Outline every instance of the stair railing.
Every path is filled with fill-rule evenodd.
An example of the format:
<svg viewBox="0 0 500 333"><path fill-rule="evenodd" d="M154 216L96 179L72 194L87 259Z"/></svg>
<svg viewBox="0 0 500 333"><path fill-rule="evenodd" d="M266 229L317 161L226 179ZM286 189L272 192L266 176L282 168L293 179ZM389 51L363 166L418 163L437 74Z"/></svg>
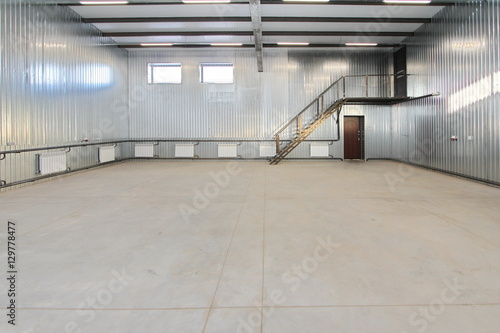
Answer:
<svg viewBox="0 0 500 333"><path fill-rule="evenodd" d="M344 100L353 97L394 97L394 74L371 74L367 75L347 75L341 77L330 85L289 121L278 130L273 137L276 141L276 153L280 152L281 138L294 138L301 134L310 124L323 115L340 100Z"/></svg>
<svg viewBox="0 0 500 333"><path fill-rule="evenodd" d="M278 130L273 137L276 141L276 152L278 153L280 149L280 138L285 136L288 137L294 137L299 134L313 121L321 116L336 100L340 99L343 93L340 87L342 86L339 83L345 78L343 76L334 82L314 99L303 109L289 121Z"/></svg>

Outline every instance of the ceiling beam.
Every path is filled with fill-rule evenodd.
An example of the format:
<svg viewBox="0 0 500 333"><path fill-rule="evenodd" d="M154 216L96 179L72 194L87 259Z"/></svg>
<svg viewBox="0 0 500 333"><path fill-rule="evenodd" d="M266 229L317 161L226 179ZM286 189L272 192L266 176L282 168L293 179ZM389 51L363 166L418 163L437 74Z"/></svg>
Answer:
<svg viewBox="0 0 500 333"><path fill-rule="evenodd" d="M221 17L213 16L211 17L138 17L116 18L83 18L83 23L146 23L150 23L191 22L251 22L251 17Z"/></svg>
<svg viewBox="0 0 500 333"><path fill-rule="evenodd" d="M304 46L297 46L283 45L279 45L275 43L271 43L273 44L264 44L264 47L269 48L276 48L274 47L283 48L281 47L288 48L302 47L313 48L346 48L346 47L353 48L386 48L401 47L402 45L403 44L391 43L393 44L386 43L382 44L378 44L375 46L368 46L364 47L354 46L348 46L345 44L332 44L312 43L308 44L310 45Z"/></svg>
<svg viewBox="0 0 500 333"><path fill-rule="evenodd" d="M229 47L213 46L209 44L184 44L180 43L169 46L163 46L149 47L143 46L139 44L120 44L116 45L120 48L141 49L145 49L166 48L164 49L173 48L227 48ZM344 48L348 47L355 48L363 48L359 47L348 46L344 44L322 44L314 43L307 45L279 45L276 43L263 43L263 48ZM401 47L403 44L379 44L375 46L365 47L366 48L388 48ZM256 46L253 44L244 44L240 46L235 46L235 48L253 48Z"/></svg>
<svg viewBox="0 0 500 333"><path fill-rule="evenodd" d="M416 24L431 23L431 18L405 18L359 17L348 18L344 17L261 17L261 22L277 22L332 23L401 23ZM251 22L251 17L130 17L126 18L83 18L84 23L147 23L194 22Z"/></svg>
<svg viewBox="0 0 500 333"><path fill-rule="evenodd" d="M373 32L351 31L263 31L261 36L331 36L329 37L338 36L356 36L379 37L403 37L414 36L414 32ZM167 36L253 36L254 32L247 31L169 31L160 31L156 32L113 32L103 33L103 37L144 37Z"/></svg>
<svg viewBox="0 0 500 333"><path fill-rule="evenodd" d="M392 4L383 2L383 0L376 1L358 0L338 0L327 2L310 2L306 1L302 2L288 2L280 0L262 0L261 5L333 5L366 6L395 6L393 5L402 6L448 6L464 4L465 3L458 0L444 0L432 2L428 4ZM214 4L209 2L206 4L188 4L184 3L180 0L176 2L168 2L164 1L152 2L134 2L134 0L129 0L130 2L125 5L114 5L115 7L124 6L137 6L172 5L176 6L181 5L187 6L200 5L212 5ZM73 3L54 1L54 4L61 6L87 6L80 3ZM247 5L248 1L231 0L231 5Z"/></svg>
<svg viewBox="0 0 500 333"><path fill-rule="evenodd" d="M414 32L374 32L352 31L264 31L263 34L265 36L358 36L381 37L391 37L395 36L402 37L414 36Z"/></svg>
<svg viewBox="0 0 500 333"><path fill-rule="evenodd" d="M450 6L455 4L461 0L442 0L438 2L433 2L426 4L417 4L413 3L403 4L386 3L382 0L377 1L363 0L335 0L327 2L311 2L306 0L302 2L298 1L294 2L291 2L279 0L265 0L261 1L261 5L275 5L279 4L286 5L332 5L363 6L402 6Z"/></svg>
<svg viewBox="0 0 500 333"><path fill-rule="evenodd" d="M262 17L263 22L292 22L335 23L430 23L432 20L429 18L400 18L378 17Z"/></svg>
<svg viewBox="0 0 500 333"><path fill-rule="evenodd" d="M262 29L261 15L260 6L260 0L249 0L250 12L252 23L253 34L256 52L258 72L263 72L263 46L262 39L263 34Z"/></svg>

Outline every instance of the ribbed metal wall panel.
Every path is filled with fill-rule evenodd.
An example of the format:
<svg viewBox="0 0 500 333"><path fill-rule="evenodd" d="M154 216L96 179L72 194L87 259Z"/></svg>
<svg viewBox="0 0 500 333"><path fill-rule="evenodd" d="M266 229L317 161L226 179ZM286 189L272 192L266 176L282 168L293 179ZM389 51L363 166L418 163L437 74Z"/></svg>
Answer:
<svg viewBox="0 0 500 333"><path fill-rule="evenodd" d="M111 40L101 37L100 32L90 25L81 23L80 17L68 8L53 5L29 4L23 1L1 2L0 7L2 49L1 53L0 130L0 150L12 150L78 143L86 138L90 141L128 138L128 81L127 70L128 56L126 51L106 46ZM35 152L7 156L0 163L0 178L10 183L35 176ZM74 169L97 164L97 146L82 148L74 148L68 155L68 166ZM117 155L122 154L118 148Z"/></svg>
<svg viewBox="0 0 500 333"><path fill-rule="evenodd" d="M488 1L450 7L445 9L417 32L415 37L408 38L408 72L416 75L411 77L409 83L409 93L416 96L431 92L440 92L441 96L405 104L393 109L393 147L394 157L420 165L495 182L500 182L500 118L498 109L500 96L499 33L499 19L500 7L498 1ZM451 141L451 136L457 136L459 141Z"/></svg>
<svg viewBox="0 0 500 333"><path fill-rule="evenodd" d="M170 138L191 140L202 139L249 139L268 140L272 138L276 130L294 116L313 99L334 81L343 75L364 74L385 74L393 72L389 60L393 53L386 51L321 50L293 49L268 49L264 51L264 73L257 73L255 51L247 49L174 49L166 50L131 51L129 55L130 133L132 139ZM352 110L360 115L366 115L367 141L367 158L391 156L391 111L388 107L360 106L345 107L345 112ZM199 84L199 65L204 62L234 62L234 85ZM172 84L152 85L147 83L147 64L158 62L182 63L182 84ZM334 120L329 120L311 136L311 140L338 138ZM204 158L216 157L216 143L205 143L196 147L197 155ZM259 157L258 145L245 143L242 157L255 158ZM333 143L331 150L338 158L343 156L343 142ZM171 145L162 144L160 157L174 157ZM309 151L299 149L290 157L309 158ZM379 85L374 84L370 89L370 96L381 94ZM365 88L357 87L362 96ZM356 84L364 85L364 78ZM354 80L352 90L356 89Z"/></svg>
<svg viewBox="0 0 500 333"><path fill-rule="evenodd" d="M343 126L344 116L363 116L365 123L365 159L383 158L387 158L392 155L391 134L392 126L391 111L390 106L366 106L347 106L343 108L340 119L340 140L330 142L330 155L334 158L343 158L344 154ZM304 142L294 151L289 156L293 158L302 158L309 157L309 142ZM332 120L332 124L325 123L318 131L327 131L323 127L327 126L336 133L336 124L335 126ZM335 134L330 138L337 138ZM314 141L314 138L309 139ZM325 137L320 139L327 139Z"/></svg>

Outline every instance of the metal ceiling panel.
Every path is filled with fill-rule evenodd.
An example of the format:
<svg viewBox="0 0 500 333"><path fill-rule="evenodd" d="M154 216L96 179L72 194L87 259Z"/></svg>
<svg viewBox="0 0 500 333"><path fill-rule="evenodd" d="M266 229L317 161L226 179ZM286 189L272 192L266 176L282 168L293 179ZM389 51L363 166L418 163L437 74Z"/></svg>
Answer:
<svg viewBox="0 0 500 333"><path fill-rule="evenodd" d="M159 43L236 43L253 44L253 36L159 36L157 37L116 37L112 38L116 43L121 44ZM263 36L263 43L294 42L303 42L323 44L342 44L350 42L370 42L382 44L398 44L402 43L405 37L375 37L355 36L351 37L335 36Z"/></svg>
<svg viewBox="0 0 500 333"><path fill-rule="evenodd" d="M249 8L248 4L191 4L187 5L183 4L177 5L149 5L119 6L115 5L105 6L71 6L70 8L84 18L97 18L120 17L181 17L204 16L222 17L227 16L249 16Z"/></svg>
<svg viewBox="0 0 500 333"><path fill-rule="evenodd" d="M251 22L170 22L168 23L95 23L94 26L104 33L121 32L137 32L162 31L252 31ZM289 22L266 22L262 24L265 31L364 31L367 24L359 23L319 23L305 22L301 23ZM383 32L412 32L418 29L422 24L387 24L376 31Z"/></svg>
<svg viewBox="0 0 500 333"><path fill-rule="evenodd" d="M287 5L279 4L264 4L262 7L262 16L299 16L328 17L394 17L417 18L430 18L439 12L444 7L438 6L362 6L342 5L294 4Z"/></svg>
<svg viewBox="0 0 500 333"><path fill-rule="evenodd" d="M419 28L422 24L418 23L409 24L393 23L382 24L375 29L371 29L372 24L362 23L328 23L306 22L264 22L263 27L264 31L365 31L367 30L371 32L413 32Z"/></svg>
<svg viewBox="0 0 500 333"><path fill-rule="evenodd" d="M422 23L388 23L382 20L386 18L429 19L445 7L437 6L385 6L363 5L286 4L262 4L262 17L276 17L345 18L358 18L363 17L371 19L381 18L381 22L349 22L345 23L323 22L265 22L261 23L265 43L290 42L304 42L320 44L341 44L349 42L364 42L384 44L400 44L406 36L376 36L379 33L412 33L420 27ZM253 36L216 35L221 32L253 32L251 22L225 22L221 21L199 22L190 20L192 22L136 22L94 23L96 27L107 34L122 34L118 37L110 35L118 44L132 44L160 42L171 43L236 43L253 44ZM187 5L183 4L167 5L95 6L72 6L71 8L84 18L174 18L209 18L237 17L250 18L249 4L213 4ZM304 32L303 36L270 36L265 34L282 31L287 33L299 31ZM345 32L351 36L308 36L307 32L324 33ZM184 33L199 32L201 36L177 36L175 32ZM155 33L175 33L171 36L154 36ZM132 36L135 32L147 36ZM365 36L366 32L375 36Z"/></svg>
<svg viewBox="0 0 500 333"><path fill-rule="evenodd" d="M119 18L128 17L187 17L200 16L204 17L249 16L248 4L218 4L184 5L180 4L178 5L163 5L107 6L71 6L70 8L84 18L104 18L115 17ZM313 4L309 5L297 4L267 4L262 6L262 16L276 16L283 17L290 16L313 17L380 17L431 18L445 7L437 6L367 6L331 5L321 5Z"/></svg>
<svg viewBox="0 0 500 333"><path fill-rule="evenodd" d="M341 44L351 42L370 42L384 44L398 44L402 42L406 37L368 37L361 35L359 36L353 36L349 37L343 36L264 36L264 43L291 42L306 42L313 43L336 44Z"/></svg>
<svg viewBox="0 0 500 333"><path fill-rule="evenodd" d="M157 37L117 37L111 38L119 44L128 44L151 43L236 43L253 44L253 36L159 36Z"/></svg>
<svg viewBox="0 0 500 333"><path fill-rule="evenodd" d="M251 22L170 22L168 23L96 23L93 25L104 33L113 32L137 32L160 31L226 31L224 30L233 31L251 31L252 27Z"/></svg>

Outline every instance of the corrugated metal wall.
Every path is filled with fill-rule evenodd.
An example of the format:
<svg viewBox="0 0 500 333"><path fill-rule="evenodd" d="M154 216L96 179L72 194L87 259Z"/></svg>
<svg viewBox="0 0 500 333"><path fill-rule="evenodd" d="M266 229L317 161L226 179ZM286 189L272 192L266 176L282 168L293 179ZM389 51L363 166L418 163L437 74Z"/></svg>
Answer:
<svg viewBox="0 0 500 333"><path fill-rule="evenodd" d="M129 52L106 46L110 41L101 37L97 30L81 22L77 15L66 8L55 6L3 2L0 6L2 50L1 56L0 129L0 150L19 149L76 143L86 138L91 140L172 138L193 141L199 139L267 140L272 138L275 131L305 106L335 79L345 74L376 74L392 72L390 51L373 51L289 49L265 49L265 73L257 73L255 54L253 49L184 49L137 51ZM342 115L364 115L366 132L366 158L395 158L421 165L491 181L500 181L500 116L498 111L500 94L499 27L499 2L495 1L449 7L420 29L414 37L408 39L408 72L412 74L409 84L409 95L417 96L433 92L441 92L442 96L391 107L359 106L344 107ZM0 164L0 179L11 182L35 176L35 153L8 155ZM183 66L183 83L179 85L147 85L147 62L180 62ZM203 62L233 62L235 67L235 85L199 84L199 64ZM74 169L97 164L97 146L72 149L69 155L69 167ZM311 140L334 140L337 136L334 120L330 120L311 136ZM258 158L258 143L242 142L238 153L245 158ZM217 157L217 143L202 143L195 148L199 157ZM173 157L173 143L162 143L156 149L159 157ZM330 154L335 157L343 157L343 144L341 140L330 145ZM309 158L309 143L304 143L290 157ZM118 150L118 157L128 157L133 144L123 144ZM380 93L375 86L369 89L373 93ZM459 141L450 141L451 135L456 135Z"/></svg>
<svg viewBox="0 0 500 333"><path fill-rule="evenodd" d="M417 32L416 36L408 39L408 72L415 75L409 80L409 93L416 96L431 92L440 92L442 96L401 105L393 109L393 125L394 130L393 143L394 158L421 165L494 182L500 182L500 81L499 20L500 6L498 0L450 7L445 9ZM451 141L451 136L456 136L459 141Z"/></svg>
<svg viewBox="0 0 500 333"><path fill-rule="evenodd" d="M192 140L199 139L251 139L264 140L271 139L276 130L296 114L335 80L345 74L382 74L391 72L389 60L391 54L386 51L351 51L337 50L276 49L264 50L264 73L257 73L255 51L250 49L173 49L165 50L132 51L129 55L130 103L130 134L132 139L168 138ZM349 106L343 110L343 114L366 115L367 143L366 158L390 156L391 144L390 128L391 113L388 107ZM234 62L234 85L199 84L199 65L204 62ZM182 84L153 85L147 84L147 63L169 62L182 64ZM333 120L328 120L310 139L335 139L337 135ZM197 154L201 157L216 157L214 143L197 146ZM243 157L251 158L258 157L258 146L254 144L242 144ZM343 141L338 141L331 146L331 154L336 157L343 157ZM309 157L308 149L299 147L290 157ZM173 157L171 148L161 149L160 157ZM372 87L370 92L377 93L378 87ZM359 84L364 84L364 80L360 80Z"/></svg>
<svg viewBox="0 0 500 333"><path fill-rule="evenodd" d="M0 130L0 150L12 150L78 143L87 137L90 141L128 138L128 105L127 52L107 45L110 41L101 37L99 31L87 24L81 23L79 16L66 7L11 1L0 3L2 49L1 53ZM7 155L5 160L0 162L0 179L9 182L35 177L35 153ZM69 167L74 169L97 164L97 146L84 148L75 148L68 155Z"/></svg>

